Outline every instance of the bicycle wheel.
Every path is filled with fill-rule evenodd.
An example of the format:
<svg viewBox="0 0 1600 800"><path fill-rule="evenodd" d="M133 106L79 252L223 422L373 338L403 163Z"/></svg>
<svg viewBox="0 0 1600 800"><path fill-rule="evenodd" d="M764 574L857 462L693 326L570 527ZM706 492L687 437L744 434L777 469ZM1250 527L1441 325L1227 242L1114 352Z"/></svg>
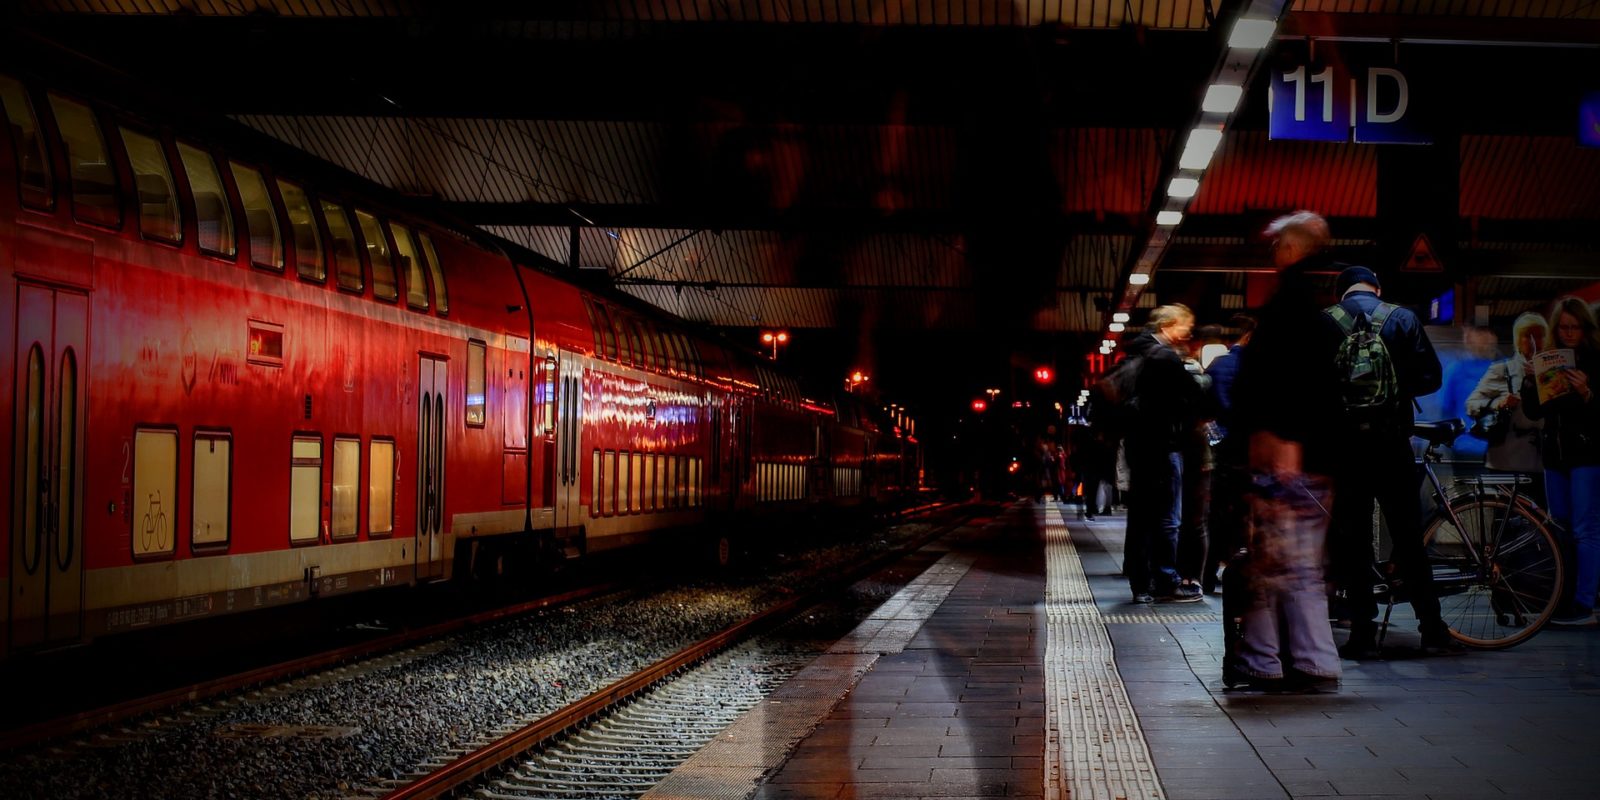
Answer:
<svg viewBox="0 0 1600 800"><path fill-rule="evenodd" d="M1467 646L1492 650L1513 646L1536 634L1554 612L1562 590L1563 568L1558 543L1543 521L1521 505L1509 506L1502 498L1466 497L1450 503L1454 516L1441 512L1429 523L1424 537L1444 620L1454 637Z"/></svg>

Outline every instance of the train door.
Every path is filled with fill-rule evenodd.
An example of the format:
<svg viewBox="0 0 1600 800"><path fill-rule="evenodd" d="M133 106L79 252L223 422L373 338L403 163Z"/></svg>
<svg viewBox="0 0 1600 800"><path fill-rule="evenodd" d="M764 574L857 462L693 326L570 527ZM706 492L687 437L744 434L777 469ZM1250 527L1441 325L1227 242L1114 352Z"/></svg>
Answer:
<svg viewBox="0 0 1600 800"><path fill-rule="evenodd" d="M84 378L89 300L84 294L25 284L19 286L17 301L17 399L14 503L10 548L10 645L22 647L75 639L80 635L82 619L82 469L85 416Z"/></svg>
<svg viewBox="0 0 1600 800"><path fill-rule="evenodd" d="M583 455L580 442L582 393L582 367L577 355L564 351L559 354L558 376L556 446L555 527L558 532L571 531L582 524L580 481Z"/></svg>
<svg viewBox="0 0 1600 800"><path fill-rule="evenodd" d="M416 574L418 579L431 579L443 577L443 532L445 488L445 457L448 426L446 416L448 384L447 360L425 355L420 357L418 388L417 488L416 543Z"/></svg>

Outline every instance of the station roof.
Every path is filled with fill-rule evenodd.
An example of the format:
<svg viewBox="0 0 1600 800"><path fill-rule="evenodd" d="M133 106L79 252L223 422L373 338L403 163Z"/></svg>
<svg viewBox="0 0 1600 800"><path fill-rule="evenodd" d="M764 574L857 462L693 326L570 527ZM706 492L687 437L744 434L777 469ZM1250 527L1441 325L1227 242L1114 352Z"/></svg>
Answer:
<svg viewBox="0 0 1600 800"><path fill-rule="evenodd" d="M965 360L1005 350L1015 363L1052 360L1069 374L1105 333L1112 312L1181 300L1215 323L1257 298L1268 257L1258 233L1274 215L1307 207L1329 216L1341 256L1396 276L1391 294L1417 304L1459 285L1466 308L1486 305L1495 323L1600 281L1600 150L1576 144L1577 102L1600 85L1600 3L1582 0L1304 0L1274 3L1197 0L614 0L610 2L423 2L419 0L19 0L8 21L34 40L83 56L203 113L225 116L404 196L418 208L474 225L587 281L605 283L691 321L730 330L788 328L816 362L927 372L941 351ZM1317 56L1327 60L1348 49L1376 52L1419 78L1415 101L1431 109L1436 144L1418 147L1269 139L1265 80L1271 66ZM1154 218L1207 84L1226 59L1224 24L1251 7L1284 8L1276 46L1252 80L1180 225L1163 233ZM1427 233L1443 272L1403 270L1420 235ZM1149 286L1127 286L1155 238L1163 241Z"/></svg>

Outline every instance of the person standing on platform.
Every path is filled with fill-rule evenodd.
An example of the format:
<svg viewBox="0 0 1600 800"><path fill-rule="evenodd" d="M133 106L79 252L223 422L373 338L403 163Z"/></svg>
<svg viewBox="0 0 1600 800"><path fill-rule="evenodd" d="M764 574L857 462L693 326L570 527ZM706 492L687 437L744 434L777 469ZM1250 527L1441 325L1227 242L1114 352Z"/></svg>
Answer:
<svg viewBox="0 0 1600 800"><path fill-rule="evenodd" d="M1214 436L1218 443L1213 448L1214 465L1211 484L1211 501L1208 525L1210 545L1201 578L1202 590L1208 594L1216 591L1218 571L1230 556L1243 545L1243 488L1246 483L1247 452L1243 436L1231 434L1239 426L1233 415L1233 394L1241 353L1251 339L1256 323L1254 318L1241 314L1230 320L1230 326L1240 332L1240 337L1225 353L1213 359L1206 372L1211 378L1209 392L1212 406L1217 414Z"/></svg>
<svg viewBox="0 0 1600 800"><path fill-rule="evenodd" d="M1418 618L1424 652L1437 655L1463 652L1443 621L1423 540L1420 480L1411 443L1414 399L1437 391L1442 382L1442 366L1419 319L1407 309L1380 301L1381 285L1372 270L1360 266L1343 269L1335 285L1341 300L1325 312L1340 327L1340 372L1344 406L1342 461L1336 476L1333 538L1335 573L1345 593L1352 621L1349 639L1339 653L1354 660L1377 657L1376 600L1373 591L1372 513L1375 500L1387 523L1394 571Z"/></svg>
<svg viewBox="0 0 1600 800"><path fill-rule="evenodd" d="M1469 398L1497 357L1497 336L1491 328L1480 326L1469 326L1462 331L1466 354L1445 368L1440 396L1440 407L1444 418L1458 417L1470 419ZM1474 459L1486 457L1487 442L1471 436L1462 436L1449 446L1456 459Z"/></svg>
<svg viewBox="0 0 1600 800"><path fill-rule="evenodd" d="M1203 392L1186 370L1179 350L1187 341L1194 324L1193 312L1181 305L1168 305L1152 310L1146 330L1127 344L1128 357L1141 359L1134 381L1132 423L1125 437L1126 454L1131 474L1131 492L1125 568L1135 600L1148 596L1159 602L1196 602L1203 599L1198 585L1182 583L1177 567L1183 492L1183 451L1194 434Z"/></svg>
<svg viewBox="0 0 1600 800"><path fill-rule="evenodd" d="M1554 626L1589 627L1598 623L1593 609L1600 584L1600 401L1596 401L1596 384L1600 379L1600 330L1588 306L1578 297L1566 296L1557 301L1548 317L1554 347L1525 368L1521 402L1529 418L1543 421L1543 453L1548 504L1552 516L1561 524L1564 549L1570 567L1561 607L1550 621Z"/></svg>
<svg viewBox="0 0 1600 800"><path fill-rule="evenodd" d="M1245 683L1263 688L1336 686L1342 671L1329 622L1323 567L1328 528L1331 481L1339 446L1337 423L1343 411L1334 359L1338 332L1321 310L1309 272L1326 269L1332 263L1324 251L1330 236L1326 220L1310 211L1280 217L1268 227L1279 286L1258 316L1259 324L1238 357L1238 372L1233 384L1230 436L1245 439L1249 469L1245 538L1248 554L1243 563L1240 597L1225 592L1224 615L1241 619L1236 652L1225 654L1223 670L1226 685Z"/></svg>
<svg viewBox="0 0 1600 800"><path fill-rule="evenodd" d="M1534 312L1527 312L1516 318L1512 330L1514 352L1511 357L1492 364L1466 402L1466 415L1475 420L1491 415L1499 417L1493 426L1501 430L1491 432L1486 451L1486 466L1491 470L1520 473L1534 473L1542 470L1539 439L1542 422L1529 419L1521 404L1520 395L1528 366L1549 338L1548 323L1544 317Z"/></svg>

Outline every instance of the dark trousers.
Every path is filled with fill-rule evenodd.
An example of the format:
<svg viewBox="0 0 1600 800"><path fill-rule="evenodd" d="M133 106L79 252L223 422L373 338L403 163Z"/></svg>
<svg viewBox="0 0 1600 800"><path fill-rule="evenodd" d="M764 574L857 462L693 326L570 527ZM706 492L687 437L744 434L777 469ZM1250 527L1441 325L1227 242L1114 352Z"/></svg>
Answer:
<svg viewBox="0 0 1600 800"><path fill-rule="evenodd" d="M1250 482L1242 436L1232 436L1215 449L1215 465L1210 476L1210 499L1208 513L1208 547L1201 577L1202 584L1208 591L1214 586L1216 574L1221 563L1233 557L1234 553L1246 543L1244 534L1246 518L1245 494Z"/></svg>
<svg viewBox="0 0 1600 800"><path fill-rule="evenodd" d="M1199 582L1204 576L1210 542L1208 518L1213 474L1212 470L1202 468L1203 454L1192 454L1185 460L1183 476L1182 515L1176 565L1181 578L1186 581Z"/></svg>
<svg viewBox="0 0 1600 800"><path fill-rule="evenodd" d="M1176 567L1182 514L1183 458L1178 452L1135 453L1130 449L1131 499L1129 507L1124 568L1134 595L1149 591L1157 595L1171 594L1181 582Z"/></svg>
<svg viewBox="0 0 1600 800"><path fill-rule="evenodd" d="M1421 472L1415 463L1409 439L1403 435L1372 433L1353 433L1345 441L1346 460L1340 468L1335 485L1331 550L1335 576L1346 594L1352 621L1352 638L1373 636L1376 628L1377 603L1372 591L1376 577L1372 567L1375 556L1372 546L1374 500L1382 512L1392 541L1391 562L1395 572L1388 580L1398 579L1403 585L1424 634L1440 634L1447 630L1440 617L1440 607L1422 540L1423 535L1419 492Z"/></svg>

